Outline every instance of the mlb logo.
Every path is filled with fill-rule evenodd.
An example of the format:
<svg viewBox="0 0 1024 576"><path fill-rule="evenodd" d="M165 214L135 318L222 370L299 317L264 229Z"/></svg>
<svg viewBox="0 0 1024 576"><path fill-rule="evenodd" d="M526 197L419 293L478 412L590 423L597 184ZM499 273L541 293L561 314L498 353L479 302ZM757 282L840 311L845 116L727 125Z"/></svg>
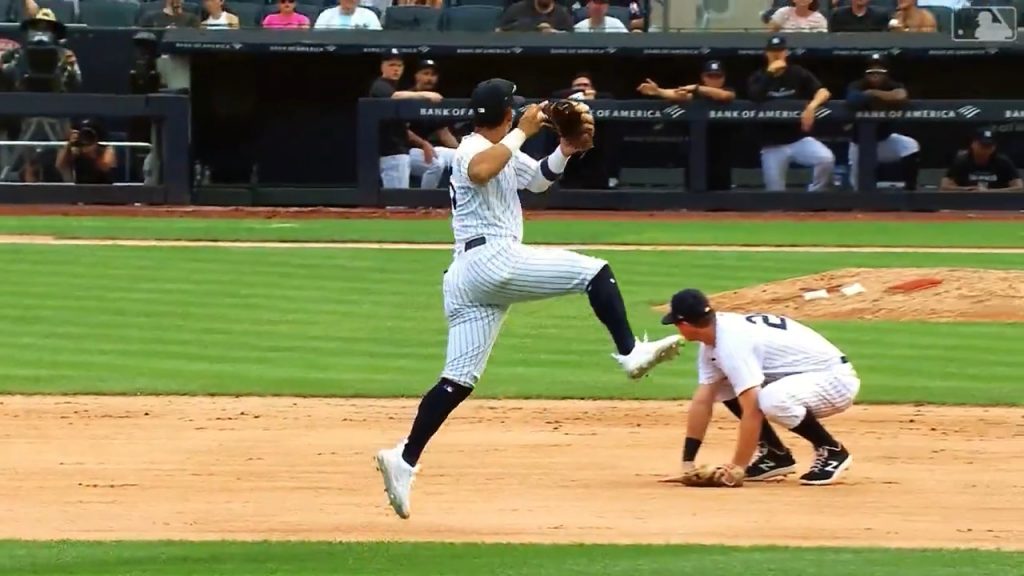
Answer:
<svg viewBox="0 0 1024 576"><path fill-rule="evenodd" d="M1017 37L1017 11L1015 7L995 6L991 7L967 7L957 10L953 13L952 40L962 42L1014 42Z"/></svg>

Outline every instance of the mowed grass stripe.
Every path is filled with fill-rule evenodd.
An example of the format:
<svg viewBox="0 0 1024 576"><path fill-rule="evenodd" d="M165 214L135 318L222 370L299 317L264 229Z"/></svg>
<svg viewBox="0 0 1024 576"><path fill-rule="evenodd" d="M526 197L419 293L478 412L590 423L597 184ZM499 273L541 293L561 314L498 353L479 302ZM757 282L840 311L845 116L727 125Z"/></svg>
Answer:
<svg viewBox="0 0 1024 576"><path fill-rule="evenodd" d="M850 221L758 221L752 220L672 221L528 220L525 226L525 240L535 243L643 244L738 244L742 245L913 246L1015 247L1024 246L1024 228L1019 221L894 222ZM69 238L170 239L195 240L421 242L451 242L450 222L445 219L423 220L348 219L298 220L228 220L193 218L46 217L39 216L0 217L0 234L48 235Z"/></svg>
<svg viewBox="0 0 1024 576"><path fill-rule="evenodd" d="M314 250L273 251L265 249L0 246L0 326L0 389L11 392L178 393L388 396L418 396L437 376L443 362L446 334L440 289L442 271L451 257L446 251ZM820 322L814 324L850 354L865 381L862 401L1024 404L1024 385L1015 374L1024 328L1018 324L948 324ZM628 382L610 357L611 343L582 294L513 307L477 395L484 397L610 398L683 398L694 389L693 346L687 347L681 360L639 383ZM1024 269L1024 255L715 253L595 252L611 261L622 284L635 331L658 336L669 333L651 308L683 286L694 285L713 292L849 266L975 266Z"/></svg>
<svg viewBox="0 0 1024 576"><path fill-rule="evenodd" d="M321 576L342 574L346 576L478 576L482 574L508 576L649 576L669 574L714 574L718 576L785 576L820 573L825 566L828 576L961 576L968 573L989 576L1019 576L1024 555L1018 553L960 550L905 550L883 549L681 546L543 545L496 545L416 543L337 543L303 542L280 543L182 542L0 542L0 573L15 575L124 576L260 576L264 575Z"/></svg>

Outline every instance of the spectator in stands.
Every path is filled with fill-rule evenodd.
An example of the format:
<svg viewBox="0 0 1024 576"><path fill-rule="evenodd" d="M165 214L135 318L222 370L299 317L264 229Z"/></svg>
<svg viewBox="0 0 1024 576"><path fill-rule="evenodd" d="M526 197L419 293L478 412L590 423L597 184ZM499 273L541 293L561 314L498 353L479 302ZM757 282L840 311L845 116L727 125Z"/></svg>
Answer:
<svg viewBox="0 0 1024 576"><path fill-rule="evenodd" d="M379 168L383 188L409 188L410 166L409 145L413 135L408 129L407 122L393 121L381 122L379 149L380 161ZM397 91L398 82L401 78L404 70L404 62L398 49L390 49L384 53L380 66L381 74L371 85L368 96L375 98L410 99L422 99L439 103L443 97L435 91Z"/></svg>
<svg viewBox="0 0 1024 576"><path fill-rule="evenodd" d="M40 9L33 3L34 9L28 11L20 26L21 31L26 33L34 31L49 32L58 43L57 50L59 61L55 82L55 89L60 92L76 91L81 86L82 74L74 52L60 44L66 37L66 26L57 19L53 11L49 9ZM0 69L5 77L4 81L14 85L17 90L30 90L25 84L25 75L29 72L28 59L25 55L24 46L4 52L0 57ZM26 9L30 8L26 3Z"/></svg>
<svg viewBox="0 0 1024 576"><path fill-rule="evenodd" d="M968 149L960 152L941 181L941 191L983 191L1020 192L1024 191L1024 183L1019 174L1018 170L1008 156L998 152L993 131L989 129L981 129L976 134Z"/></svg>
<svg viewBox="0 0 1024 576"><path fill-rule="evenodd" d="M937 25L935 17L929 10L918 7L917 0L899 0L897 10L889 24L890 30L902 32L937 32Z"/></svg>
<svg viewBox="0 0 1024 576"><path fill-rule="evenodd" d="M162 10L145 13L140 20L140 26L150 28L198 27L201 21L197 15L184 10L183 0L165 0Z"/></svg>
<svg viewBox="0 0 1024 576"><path fill-rule="evenodd" d="M609 4L609 0L591 0L587 3L587 7L588 18L580 21L574 27L575 32L628 32L625 24L616 18L607 16Z"/></svg>
<svg viewBox="0 0 1024 576"><path fill-rule="evenodd" d="M224 0L203 0L203 8L208 16L206 20L202 21L201 26L205 28L239 28L239 18L225 9L224 4Z"/></svg>
<svg viewBox="0 0 1024 576"><path fill-rule="evenodd" d="M278 12L269 14L263 19L262 28L281 28L302 29L309 28L311 23L308 17L296 11L296 0L278 0Z"/></svg>
<svg viewBox="0 0 1024 576"><path fill-rule="evenodd" d="M639 86L638 90L641 94L678 102L686 102L698 99L724 104L731 102L735 99L735 90L726 84L725 69L720 61L711 60L705 63L698 83L674 88L660 88L656 83L649 79ZM730 190L732 186L731 172L732 168L731 163L733 142L731 137L733 133L732 127L724 123L713 123L707 132L706 179L707 190ZM686 171L687 187L690 187L690 171Z"/></svg>
<svg viewBox="0 0 1024 576"><path fill-rule="evenodd" d="M792 0L792 6L779 8L771 17L767 27L773 32L828 32L828 22L818 10L818 0Z"/></svg>
<svg viewBox="0 0 1024 576"><path fill-rule="evenodd" d="M498 31L531 31L535 30L548 33L555 32L570 32L573 28L573 20L567 9L553 0L520 0L507 7L499 23Z"/></svg>
<svg viewBox="0 0 1024 576"><path fill-rule="evenodd" d="M358 0L339 0L339 6L326 9L319 15L314 25L314 29L359 29L378 30L382 29L380 21L376 14L367 8L358 6Z"/></svg>
<svg viewBox="0 0 1024 576"><path fill-rule="evenodd" d="M599 122L600 127L596 132L594 148L570 162L567 166L560 181L563 188L596 189L615 188L618 184L621 168L620 150L622 141L621 129L616 122ZM578 100L585 101L614 99L614 94L597 91L592 75L584 71L573 75L570 87L553 92L552 98Z"/></svg>
<svg viewBox="0 0 1024 576"><path fill-rule="evenodd" d="M450 130L447 123L430 122L428 119L409 123L409 140L412 147L409 151L411 174L420 178L420 189L438 189L444 171L452 165L458 142ZM414 76L414 84L411 89L412 92L435 92L439 79L438 68L435 60L421 60Z"/></svg>
<svg viewBox="0 0 1024 576"><path fill-rule="evenodd" d="M77 184L113 184L113 172L116 166L116 157L113 147L102 143L107 136L103 126L95 120L88 119L83 121L71 131L67 142L57 155L56 165L67 181L71 181Z"/></svg>
<svg viewBox="0 0 1024 576"><path fill-rule="evenodd" d="M889 27L889 16L883 11L870 6L870 0L853 0L849 6L838 7L834 9L829 22L829 28L831 32L879 32L886 31Z"/></svg>

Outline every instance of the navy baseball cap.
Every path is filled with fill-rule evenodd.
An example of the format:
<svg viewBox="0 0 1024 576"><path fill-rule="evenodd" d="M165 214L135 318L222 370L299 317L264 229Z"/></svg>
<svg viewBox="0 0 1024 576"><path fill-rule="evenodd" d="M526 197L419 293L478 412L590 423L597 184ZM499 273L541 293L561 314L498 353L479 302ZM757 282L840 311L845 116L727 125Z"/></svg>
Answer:
<svg viewBox="0 0 1024 576"><path fill-rule="evenodd" d="M700 319L713 311L707 298L702 292L696 289L689 288L676 293L672 298L670 304L670 310L661 320L662 325L672 325L682 322L690 323Z"/></svg>
<svg viewBox="0 0 1024 576"><path fill-rule="evenodd" d="M874 53L867 58L865 73L879 73L883 74L888 73L887 62L885 56L880 53Z"/></svg>
<svg viewBox="0 0 1024 576"><path fill-rule="evenodd" d="M382 53L382 62L386 61L395 60L402 60L402 56L400 51L396 48L385 49Z"/></svg>
<svg viewBox="0 0 1024 576"><path fill-rule="evenodd" d="M431 59L420 60L417 66L417 71L427 70L428 69L432 69L436 71L438 67L435 61Z"/></svg>
<svg viewBox="0 0 1024 576"><path fill-rule="evenodd" d="M783 50L787 48L787 43L785 37L779 36L772 36L768 41L765 49L769 51L778 50Z"/></svg>
<svg viewBox="0 0 1024 576"><path fill-rule="evenodd" d="M995 139L994 131L988 128L982 128L977 130L974 136L974 141L984 145L992 145L996 144Z"/></svg>
<svg viewBox="0 0 1024 576"><path fill-rule="evenodd" d="M712 60L705 62L701 73L708 74L724 74L724 68L721 62L717 60Z"/></svg>
<svg viewBox="0 0 1024 576"><path fill-rule="evenodd" d="M500 123L506 111L516 105L515 93L517 88L513 82L504 79L496 78L481 82L473 90L470 97L470 106L473 112L474 119L488 123Z"/></svg>

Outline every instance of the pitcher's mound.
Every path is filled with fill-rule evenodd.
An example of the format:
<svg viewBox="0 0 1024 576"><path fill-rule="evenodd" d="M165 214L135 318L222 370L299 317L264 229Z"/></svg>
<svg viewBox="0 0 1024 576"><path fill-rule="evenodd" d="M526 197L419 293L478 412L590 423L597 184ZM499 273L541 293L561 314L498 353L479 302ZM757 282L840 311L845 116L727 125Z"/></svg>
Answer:
<svg viewBox="0 0 1024 576"><path fill-rule="evenodd" d="M713 306L719 310L745 312L769 312L801 319L833 319L850 320L861 319L894 320L1024 322L1024 271L942 268L847 268L813 275L783 280L717 294L710 297ZM828 298L805 300L804 293L826 289ZM863 292L847 296L840 289L859 283L864 288Z"/></svg>

